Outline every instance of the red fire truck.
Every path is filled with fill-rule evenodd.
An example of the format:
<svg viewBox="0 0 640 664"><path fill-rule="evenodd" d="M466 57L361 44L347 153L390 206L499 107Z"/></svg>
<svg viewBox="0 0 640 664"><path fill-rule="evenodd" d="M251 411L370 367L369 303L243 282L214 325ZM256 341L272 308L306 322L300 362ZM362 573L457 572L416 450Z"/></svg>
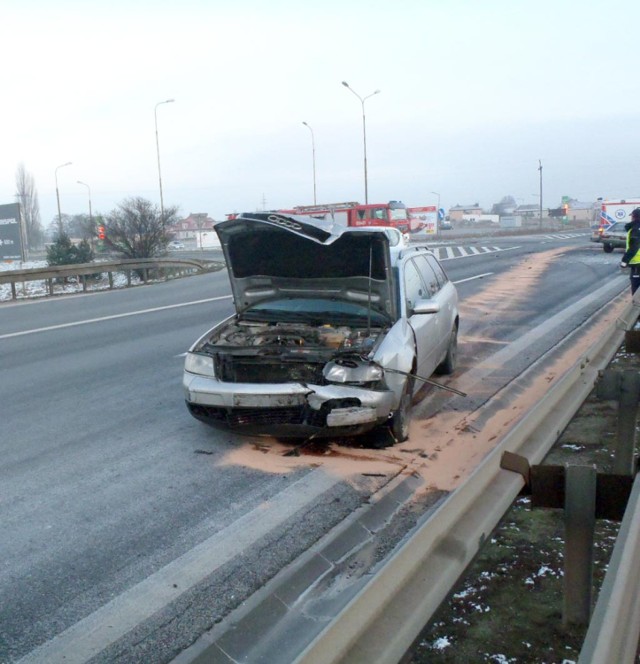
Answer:
<svg viewBox="0 0 640 664"><path fill-rule="evenodd" d="M281 213L308 216L319 219L332 220L337 223L347 226L390 226L398 228L402 232L407 232L409 228L409 220L406 207L401 201L389 201L388 203L368 204L360 204L356 202L347 202L323 205L300 206L287 210L277 210Z"/></svg>

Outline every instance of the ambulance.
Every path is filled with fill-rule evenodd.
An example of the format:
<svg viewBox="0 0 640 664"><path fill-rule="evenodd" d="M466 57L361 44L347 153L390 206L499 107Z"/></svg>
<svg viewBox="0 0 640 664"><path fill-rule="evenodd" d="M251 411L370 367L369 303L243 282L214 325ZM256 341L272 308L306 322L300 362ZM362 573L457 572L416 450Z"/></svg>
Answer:
<svg viewBox="0 0 640 664"><path fill-rule="evenodd" d="M606 200L601 203L600 221L599 225L601 229L605 229L617 222L627 222L631 220L631 212L635 209L640 207L640 200L623 200Z"/></svg>

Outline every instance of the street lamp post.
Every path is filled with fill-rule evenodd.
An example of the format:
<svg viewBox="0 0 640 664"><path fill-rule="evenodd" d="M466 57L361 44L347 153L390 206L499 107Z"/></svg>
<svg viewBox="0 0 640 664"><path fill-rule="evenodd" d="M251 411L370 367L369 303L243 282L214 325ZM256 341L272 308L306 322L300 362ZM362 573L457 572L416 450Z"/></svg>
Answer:
<svg viewBox="0 0 640 664"><path fill-rule="evenodd" d="M92 214L91 195L91 191L89 185L86 183L81 181L77 181L77 183L83 185L87 188L88 192L89 214L89 222L91 227L93 226L92 221Z"/></svg>
<svg viewBox="0 0 640 664"><path fill-rule="evenodd" d="M59 235L62 236L63 232L60 203L59 190L58 186L57 173L58 169L72 164L72 162L67 162L63 164L56 167L54 173L56 188L56 192L58 213L58 217Z"/></svg>
<svg viewBox="0 0 640 664"><path fill-rule="evenodd" d="M542 224L543 202L543 191L542 172L543 166L542 168L541 160L539 160L539 168L538 166L539 174L539 216L539 224L541 230L542 228Z"/></svg>
<svg viewBox="0 0 640 664"><path fill-rule="evenodd" d="M365 195L365 204L368 204L368 191L367 168L366 132L366 128L365 107L364 102L370 97L380 93L380 90L376 90L372 93L364 97L362 97L350 87L346 81L342 81L342 85L348 89L360 100L362 108L363 134L364 156L364 173Z"/></svg>
<svg viewBox="0 0 640 664"><path fill-rule="evenodd" d="M160 199L161 217L162 227L164 231L164 210L163 197L162 184L160 160L160 156L158 132L157 111L158 106L165 104L174 102L174 99L167 99L167 100L159 102L155 105L154 109L155 127L155 131L157 154L158 173L159 181Z"/></svg>
<svg viewBox="0 0 640 664"><path fill-rule="evenodd" d="M314 206L317 203L316 198L316 175L315 152L315 146L314 133L312 128L305 120L301 123L306 126L310 130L312 142L312 154L313 176L313 190L314 194L313 196Z"/></svg>

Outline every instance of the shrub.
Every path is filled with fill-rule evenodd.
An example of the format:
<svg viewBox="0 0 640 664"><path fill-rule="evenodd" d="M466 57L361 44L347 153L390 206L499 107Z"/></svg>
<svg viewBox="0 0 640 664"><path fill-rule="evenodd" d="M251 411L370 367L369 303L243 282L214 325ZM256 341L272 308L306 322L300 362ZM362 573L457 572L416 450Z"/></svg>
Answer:
<svg viewBox="0 0 640 664"><path fill-rule="evenodd" d="M61 233L55 239L54 243L47 247L47 261L49 266L67 265L71 264L88 263L92 262L94 258L94 253L87 240L82 240L78 245L74 245L67 234Z"/></svg>

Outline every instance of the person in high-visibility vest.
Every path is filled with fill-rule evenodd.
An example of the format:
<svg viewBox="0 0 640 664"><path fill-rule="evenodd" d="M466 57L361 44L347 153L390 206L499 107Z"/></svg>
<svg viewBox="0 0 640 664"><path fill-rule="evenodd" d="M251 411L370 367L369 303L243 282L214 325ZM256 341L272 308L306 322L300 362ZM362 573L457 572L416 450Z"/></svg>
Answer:
<svg viewBox="0 0 640 664"><path fill-rule="evenodd" d="M619 266L623 268L630 267L630 273L631 293L633 295L640 285L640 208L636 208L631 213L631 221L624 226L627 231L626 249Z"/></svg>

